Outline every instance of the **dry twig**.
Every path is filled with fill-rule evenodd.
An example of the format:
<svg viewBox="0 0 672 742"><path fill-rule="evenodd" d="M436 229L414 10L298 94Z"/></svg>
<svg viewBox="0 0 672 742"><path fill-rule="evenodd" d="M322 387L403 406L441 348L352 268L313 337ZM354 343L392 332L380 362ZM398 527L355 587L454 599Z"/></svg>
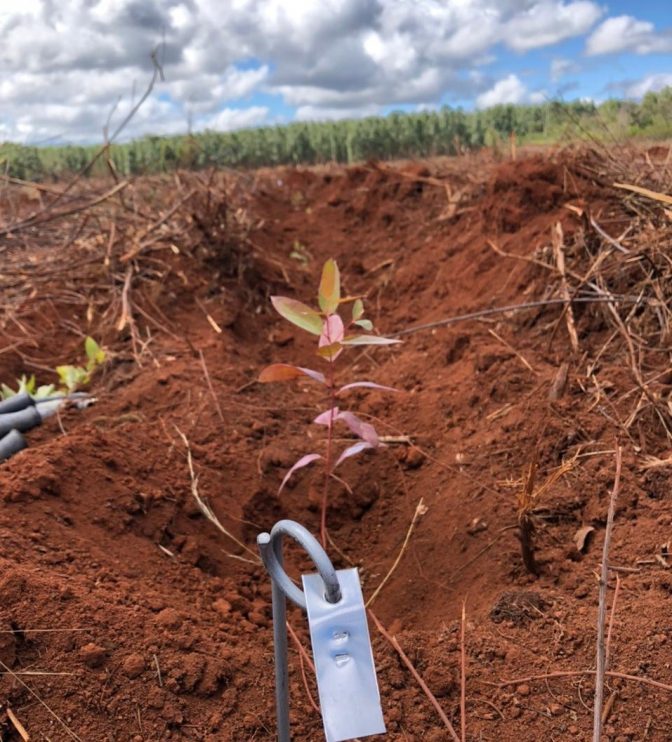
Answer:
<svg viewBox="0 0 672 742"><path fill-rule="evenodd" d="M29 692L31 696L37 700L39 704L43 706L48 713L59 723L70 737L78 742L84 742L44 701L15 673L3 662L0 659L0 667L25 689Z"/></svg>
<svg viewBox="0 0 672 742"><path fill-rule="evenodd" d="M225 421L221 405L214 390L209 372L206 363L203 351L199 349L199 353L200 359L207 385L216 408L219 418L223 424Z"/></svg>
<svg viewBox="0 0 672 742"><path fill-rule="evenodd" d="M13 712L10 707L6 707L6 712L9 719L24 742L29 742L30 736L25 728Z"/></svg>
<svg viewBox="0 0 672 742"><path fill-rule="evenodd" d="M251 564L256 565L261 565L261 560L259 556L233 534L222 524L209 506L200 496L198 488L198 477L194 470L193 461L190 443L186 436L180 429L175 426L177 432L181 438L185 446L187 454L187 461L191 484L191 493L204 516L222 533L226 536L242 549L254 558L251 559L228 552L223 552L231 558Z"/></svg>
<svg viewBox="0 0 672 742"><path fill-rule="evenodd" d="M460 654L461 658L460 669L460 711L461 733L461 742L466 742L466 644L466 598L462 604L460 641Z"/></svg>
<svg viewBox="0 0 672 742"><path fill-rule="evenodd" d="M566 300L565 317L572 350L577 353L579 349L579 343L575 320L571 303L571 295L569 289L565 264L564 237L561 223L557 222L552 229L552 244L554 256L561 282L561 292Z"/></svg>
<svg viewBox="0 0 672 742"><path fill-rule="evenodd" d="M613 488L610 497L603 552L599 589L598 621L597 630L596 674L593 729L593 742L600 742L602 729L602 715L604 688L604 683L606 668L605 624L606 620L606 602L609 560L609 554L616 502L620 489L622 457L622 448L618 446L616 456L616 470Z"/></svg>
<svg viewBox="0 0 672 742"><path fill-rule="evenodd" d="M427 512L427 508L424 503L424 499L422 497L416 507L412 520L401 548L394 562L381 582L366 603L366 608L372 604L396 569L408 545L411 536L418 519Z"/></svg>
<svg viewBox="0 0 672 742"><path fill-rule="evenodd" d="M461 742L453 726L438 702L436 698L429 688L399 644L396 638L387 631L370 608L368 612L380 632L398 653L401 659L425 694L443 722L447 729L450 736L454 742Z"/></svg>
<svg viewBox="0 0 672 742"><path fill-rule="evenodd" d="M566 305L567 298L556 298L544 300L535 301L498 307L493 307L470 313L456 316L418 325L388 334L389 337L398 337L429 329L447 326L464 321L475 320L495 315L551 306ZM572 303L618 303L629 304L642 302L641 297L621 296L610 296L599 295L595 296L581 296L572 298Z"/></svg>
<svg viewBox="0 0 672 742"><path fill-rule="evenodd" d="M596 675L596 670L588 669L575 671L558 671L550 673L528 676L494 683L483 681L485 684L494 686L499 688L526 683L537 680L572 677L576 677L584 675ZM636 682L656 688L672 692L672 685L666 684L646 677L642 677L614 671L607 670L604 676L623 679Z"/></svg>

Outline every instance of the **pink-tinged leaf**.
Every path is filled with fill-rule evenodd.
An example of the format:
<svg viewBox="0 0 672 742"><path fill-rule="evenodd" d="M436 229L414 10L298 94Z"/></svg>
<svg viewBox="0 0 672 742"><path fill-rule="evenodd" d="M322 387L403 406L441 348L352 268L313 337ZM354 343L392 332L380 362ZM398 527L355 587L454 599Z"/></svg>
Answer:
<svg viewBox="0 0 672 742"><path fill-rule="evenodd" d="M262 371L258 380L263 383L291 380L302 376L306 376L322 384L326 384L326 379L323 373L311 369L295 366L288 364L273 364Z"/></svg>
<svg viewBox="0 0 672 742"><path fill-rule="evenodd" d="M313 421L315 424L322 425L329 427L331 425L332 421L337 419L339 414L339 410L338 406L320 413Z"/></svg>
<svg viewBox="0 0 672 742"><path fill-rule="evenodd" d="M277 494L279 495L286 484L294 472L301 468L307 466L317 460L322 458L321 454L312 453L303 456L296 462L286 474L282 481Z"/></svg>
<svg viewBox="0 0 672 742"><path fill-rule="evenodd" d="M343 345L352 346L379 345L377 346L386 345L401 343L402 341L395 339L374 335L357 335L353 336L347 337L340 341Z"/></svg>
<svg viewBox="0 0 672 742"><path fill-rule="evenodd" d="M319 346L323 347L334 343L338 343L342 341L344 336L344 327L343 322L338 314L332 314L323 321L319 342Z"/></svg>
<svg viewBox="0 0 672 742"><path fill-rule="evenodd" d="M353 321L360 320L364 313L364 307L362 299L356 299L353 304L352 311L352 317Z"/></svg>
<svg viewBox="0 0 672 742"><path fill-rule="evenodd" d="M339 413L337 419L345 422L353 433L368 443L373 447L378 447L379 443L379 437L374 427L370 424L363 421L351 412L345 411Z"/></svg>
<svg viewBox="0 0 672 742"><path fill-rule="evenodd" d="M344 326L342 320L338 314L330 314L324 321L319 341L319 354L331 362L335 361L343 350L340 342L343 338L344 334Z"/></svg>
<svg viewBox="0 0 672 742"><path fill-rule="evenodd" d="M373 324L370 320L366 319L360 319L356 321L355 320L354 324L369 332L373 330Z"/></svg>
<svg viewBox="0 0 672 742"><path fill-rule="evenodd" d="M317 354L321 357L331 362L335 360L342 351L344 347L338 342L318 348Z"/></svg>
<svg viewBox="0 0 672 742"><path fill-rule="evenodd" d="M345 385L337 390L336 395L354 388L369 388L383 391L396 392L400 391L392 387L381 385L373 382L363 381L361 382L355 382Z"/></svg>
<svg viewBox="0 0 672 742"><path fill-rule="evenodd" d="M326 315L330 315L337 311L340 300L340 275L338 267L336 263L332 258L325 262L322 273L318 294L318 301L321 309Z"/></svg>
<svg viewBox="0 0 672 742"><path fill-rule="evenodd" d="M361 441L351 446L350 446L343 451L334 465L334 470L344 461L348 458L352 457L365 450L373 448L371 444L365 441Z"/></svg>
<svg viewBox="0 0 672 742"><path fill-rule="evenodd" d="M318 312L310 307L299 301L286 297L273 296L271 300L274 307L279 314L293 324L316 335L320 335L322 331L322 319Z"/></svg>

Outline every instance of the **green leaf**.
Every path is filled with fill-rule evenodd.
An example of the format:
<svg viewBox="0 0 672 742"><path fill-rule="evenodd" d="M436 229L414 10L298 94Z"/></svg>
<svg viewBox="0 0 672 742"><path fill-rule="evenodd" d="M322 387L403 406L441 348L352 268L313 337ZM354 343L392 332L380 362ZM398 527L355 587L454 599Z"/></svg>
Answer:
<svg viewBox="0 0 672 742"><path fill-rule="evenodd" d="M370 320L366 319L360 319L356 321L355 320L354 324L368 331L372 331L373 329L373 324Z"/></svg>
<svg viewBox="0 0 672 742"><path fill-rule="evenodd" d="M68 392L74 391L79 385L87 383L89 379L89 374L86 369L69 365L56 367L56 371L61 382Z"/></svg>
<svg viewBox="0 0 672 742"><path fill-rule="evenodd" d="M364 313L364 307L362 299L356 299L353 305L352 310L352 317L353 321L360 320Z"/></svg>
<svg viewBox="0 0 672 742"><path fill-rule="evenodd" d="M318 312L303 303L293 299L285 297L273 296L271 300L274 307L279 314L293 324L315 335L320 335L322 331L322 319Z"/></svg>
<svg viewBox="0 0 672 742"><path fill-rule="evenodd" d="M18 384L18 388L17 393L26 392L31 395L34 391L36 386L36 380L34 375L27 377L24 373L19 380L17 379Z"/></svg>
<svg viewBox="0 0 672 742"><path fill-rule="evenodd" d="M388 345L400 343L402 341L395 339L387 338L375 335L358 335L345 338L340 342L344 345L356 346L375 345Z"/></svg>
<svg viewBox="0 0 672 742"><path fill-rule="evenodd" d="M42 385L38 387L33 395L34 399L43 399L51 396L55 393L56 389L55 384L51 384L47 385Z"/></svg>
<svg viewBox="0 0 672 742"><path fill-rule="evenodd" d="M340 300L340 275L338 267L334 259L328 259L324 265L318 295L318 300L321 310L327 315L333 314L337 310Z"/></svg>
<svg viewBox="0 0 672 742"><path fill-rule="evenodd" d="M15 396L16 392L4 383L0 384L0 394L4 400Z"/></svg>
<svg viewBox="0 0 672 742"><path fill-rule="evenodd" d="M88 335L85 340L85 350L90 369L94 368L104 362L106 358L105 352L93 338Z"/></svg>

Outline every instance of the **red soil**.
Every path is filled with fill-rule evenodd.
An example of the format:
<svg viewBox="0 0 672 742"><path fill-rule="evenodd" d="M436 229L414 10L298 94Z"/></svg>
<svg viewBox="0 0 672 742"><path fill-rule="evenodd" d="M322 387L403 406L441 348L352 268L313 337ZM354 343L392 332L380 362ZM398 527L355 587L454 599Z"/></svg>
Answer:
<svg viewBox="0 0 672 742"><path fill-rule="evenodd" d="M275 492L286 467L312 447L307 431L322 401L312 386L252 384L260 369L272 361L310 363L311 344L271 312L267 296L277 292L312 302L322 261L337 258L348 294L365 293L369 315L382 333L476 310L558 296L557 273L501 252L552 263L551 228L562 223L569 268L584 275L602 243L589 226L585 208L614 237L635 217L620 193L609 186L587 157L565 153L500 164L475 158L396 166L278 170L247 176L233 199L244 212L247 237L207 224L187 251L160 253L169 272L142 284L155 310L150 341L136 364L128 337L105 328L103 340L114 356L93 381L98 406L63 416L29 435L30 448L0 466L0 661L0 714L9 706L36 740L272 740L275 732L269 584L263 569L232 557L250 557L203 518L193 499L181 430L190 442L199 489L225 526L254 550L255 536L282 517L291 517L318 533L318 480L303 472L278 499ZM611 641L611 669L672 685L670 607L672 578L662 546L671 539L670 467L642 469L645 454L665 458L671 450L658 414L646 404L629 426L625 422L640 398L625 349L603 305L576 305L579 353L572 353L560 307L541 308L409 334L398 348L351 353L343 368L343 378L368 378L403 389L402 395L357 394L352 405L372 417L382 435L410 435L415 447L394 445L342 468L354 494L332 488L328 518L336 566L358 565L365 594L371 596L400 551L420 497L426 505L396 569L374 603L375 613L393 634L459 730L460 604L466 598L467 740L591 740L593 675L496 685L503 680L594 668L599 566L617 441L624 445L624 469L611 554L621 582ZM87 305L30 301L14 305L1 322L0 379L9 382L29 367L6 346L32 337L34 361L45 367L78 360L81 341L73 327L97 334L96 317L87 329ZM445 727L390 645L371 627L389 740L446 740ZM670 690L610 677L605 740L672 740ZM536 502L538 577L524 570L516 528L520 473L537 458L540 484L556 466L578 454L573 467ZM321 723L306 697L297 653L292 647L290 683L294 740L321 740ZM604 259L605 275L613 291L631 291L621 254ZM9 266L24 265L50 248L28 242L2 256ZM551 402L548 393L564 362L570 363L566 391ZM646 378L665 370L669 356L646 356ZM46 291L73 287L76 276L55 274ZM670 373L655 378L654 393L669 401ZM9 717L0 716L0 738L20 740ZM290 621L307 647L306 619L295 609ZM579 527L595 528L581 553L573 541ZM311 569L301 554L288 549L294 571ZM310 258L306 266L287 256L298 244ZM199 350L222 411L213 404ZM89 278L76 291L96 295ZM146 319L136 314L142 339ZM215 333L206 310L223 331ZM204 222L204 204L193 209Z"/></svg>

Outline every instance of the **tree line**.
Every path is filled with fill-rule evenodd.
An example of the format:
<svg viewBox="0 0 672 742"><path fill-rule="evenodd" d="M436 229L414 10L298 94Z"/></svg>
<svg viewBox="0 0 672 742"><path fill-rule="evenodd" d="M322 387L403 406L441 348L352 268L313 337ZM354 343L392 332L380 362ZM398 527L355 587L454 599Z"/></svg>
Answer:
<svg viewBox="0 0 672 742"><path fill-rule="evenodd" d="M345 163L375 159L383 160L457 154L484 147L500 147L514 133L519 143L548 143L579 138L611 141L634 137L657 139L672 137L672 87L658 92L650 92L639 102L612 99L598 105L589 101L551 101L538 105L499 105L485 110L469 112L448 107L413 113L394 112L386 116L323 122L299 122L227 132L208 131L178 136L152 136L109 146L108 158L101 158L85 172L89 175L99 175L113 168L121 176L166 172L179 168L201 169L213 166L238 168L334 162ZM27 180L59 179L84 170L99 147L93 146L27 146L5 143L0 145L0 169L6 174Z"/></svg>

